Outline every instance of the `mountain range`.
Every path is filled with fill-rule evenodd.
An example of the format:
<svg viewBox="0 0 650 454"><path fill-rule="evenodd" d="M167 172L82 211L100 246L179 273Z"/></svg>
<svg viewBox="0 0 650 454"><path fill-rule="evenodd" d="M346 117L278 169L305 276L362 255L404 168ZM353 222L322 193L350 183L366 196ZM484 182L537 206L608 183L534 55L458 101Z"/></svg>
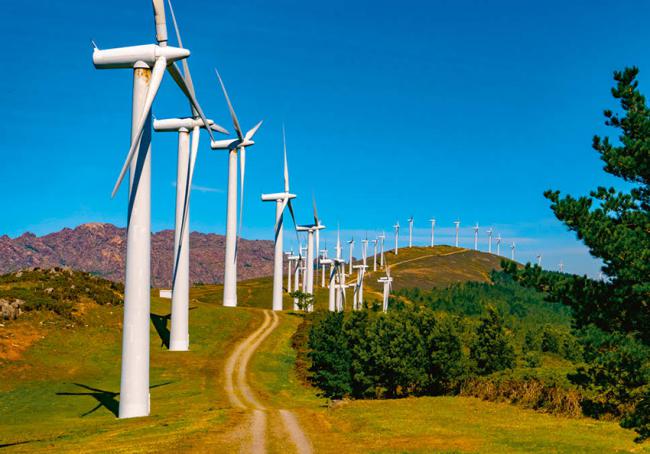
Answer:
<svg viewBox="0 0 650 454"><path fill-rule="evenodd" d="M124 280L126 245L126 228L121 228L109 223L87 223L74 228L65 228L60 231L41 236L37 236L29 232L13 239L6 235L0 236L0 275L22 269L34 267L44 268L62 266L91 273L115 281ZM210 233L190 232L190 279L192 283L221 283L223 278L223 267L225 251L225 236ZM272 274L273 264L273 242L269 240L250 240L240 239L238 247L238 278L243 279L255 278ZM151 280L154 287L171 287L174 237L174 230L165 230L151 234Z"/></svg>

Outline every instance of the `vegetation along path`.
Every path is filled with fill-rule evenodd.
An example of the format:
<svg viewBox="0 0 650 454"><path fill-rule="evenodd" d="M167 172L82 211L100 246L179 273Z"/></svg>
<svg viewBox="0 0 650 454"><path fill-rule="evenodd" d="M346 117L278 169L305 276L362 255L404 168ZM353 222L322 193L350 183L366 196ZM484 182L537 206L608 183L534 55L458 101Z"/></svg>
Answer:
<svg viewBox="0 0 650 454"><path fill-rule="evenodd" d="M278 326L279 320L278 315L274 312L265 310L263 323L239 344L228 359L225 366L225 391L232 406L247 411L251 411L251 415L246 424L250 426L250 430L240 430L242 452L264 453L267 449L267 414L279 414L285 430L298 453L312 453L312 448L296 417L291 411L284 409L269 408L260 401L248 382L248 365L251 358L260 345L273 331ZM250 432L250 437L245 436L246 432Z"/></svg>

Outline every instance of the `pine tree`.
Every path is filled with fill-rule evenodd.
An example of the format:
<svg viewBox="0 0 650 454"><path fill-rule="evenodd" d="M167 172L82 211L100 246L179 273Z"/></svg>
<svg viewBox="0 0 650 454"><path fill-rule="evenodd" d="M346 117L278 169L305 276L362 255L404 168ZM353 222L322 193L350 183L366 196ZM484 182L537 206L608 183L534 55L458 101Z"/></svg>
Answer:
<svg viewBox="0 0 650 454"><path fill-rule="evenodd" d="M476 333L476 337L470 346L470 360L474 363L477 375L487 375L491 373L513 367L515 362L515 355L513 346L504 329L503 321L498 312L494 307L488 306L487 313L482 319Z"/></svg>

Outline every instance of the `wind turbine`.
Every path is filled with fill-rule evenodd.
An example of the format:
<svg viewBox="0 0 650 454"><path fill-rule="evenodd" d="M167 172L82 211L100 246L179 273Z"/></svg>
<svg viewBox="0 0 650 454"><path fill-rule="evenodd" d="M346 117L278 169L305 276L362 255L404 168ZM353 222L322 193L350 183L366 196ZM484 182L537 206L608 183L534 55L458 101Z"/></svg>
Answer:
<svg viewBox="0 0 650 454"><path fill-rule="evenodd" d="M559 272L562 273L564 272L564 265L562 261L561 260L558 266L559 266Z"/></svg>
<svg viewBox="0 0 650 454"><path fill-rule="evenodd" d="M384 254L384 241L386 237L385 232L382 232L382 234L378 236L378 238L380 242L380 267L383 268L384 266L385 259Z"/></svg>
<svg viewBox="0 0 650 454"><path fill-rule="evenodd" d="M315 224L301 225L296 226L296 231L304 231L308 233L307 250L307 256L305 266L306 266L305 291L307 293L313 294L314 258L314 233L326 227L320 223L317 214L315 200L313 206Z"/></svg>
<svg viewBox="0 0 650 454"><path fill-rule="evenodd" d="M373 272L376 272L377 270L377 258L378 240L379 242L378 238L375 239L370 241L373 243Z"/></svg>
<svg viewBox="0 0 650 454"><path fill-rule="evenodd" d="M488 253L492 253L492 238L493 230L494 229L490 228L485 232L488 234Z"/></svg>
<svg viewBox="0 0 650 454"><path fill-rule="evenodd" d="M540 268L541 267L542 257L541 253L540 255L539 253L536 258L537 258L537 264Z"/></svg>
<svg viewBox="0 0 650 454"><path fill-rule="evenodd" d="M516 246L514 240L511 245L511 258L514 262L515 258L515 248Z"/></svg>
<svg viewBox="0 0 650 454"><path fill-rule="evenodd" d="M392 285L393 280L390 274L390 268L386 266L386 276L379 278L378 282L383 284L383 301L382 306L383 312L387 312L389 296Z"/></svg>
<svg viewBox="0 0 650 454"><path fill-rule="evenodd" d="M479 229L479 225L478 222L474 228L474 250L478 250L478 237Z"/></svg>
<svg viewBox="0 0 650 454"><path fill-rule="evenodd" d="M409 226L409 248L412 248L412 242L413 224L414 219L412 215L408 220Z"/></svg>
<svg viewBox="0 0 650 454"><path fill-rule="evenodd" d="M318 257L320 246L320 230L325 229L325 226L321 224L317 211L315 196L312 195L312 199L314 218L314 223L317 227L315 231L315 248L316 254ZM318 272L319 266L319 262L320 261L316 260L316 269Z"/></svg>
<svg viewBox="0 0 650 454"><path fill-rule="evenodd" d="M164 0L152 0L156 30L156 44L151 44L101 50L95 46L93 53L93 63L96 69L133 69L132 124L130 148L111 195L114 197L127 171L130 173L124 303L124 311L119 418L147 416L150 411L149 378L149 342L150 293L151 171L151 109L166 70L188 99L204 124L209 124L202 110L175 62L187 58L190 54L189 50L168 45Z"/></svg>
<svg viewBox="0 0 650 454"><path fill-rule="evenodd" d="M460 221L458 220L456 221L454 221L455 227L455 246L458 247L459 247L459 231Z"/></svg>
<svg viewBox="0 0 650 454"><path fill-rule="evenodd" d="M367 270L367 265L355 265L354 268L357 269L357 280L354 291L353 306L353 310L360 310L363 306L363 284L365 273L366 268Z"/></svg>
<svg viewBox="0 0 650 454"><path fill-rule="evenodd" d="M362 245L362 262L364 266L367 264L367 248L369 240L367 238L367 234L365 238L361 241Z"/></svg>
<svg viewBox="0 0 650 454"><path fill-rule="evenodd" d="M400 226L398 220L397 223L393 226L394 230L395 243L394 252L395 255L398 255L398 250L399 232Z"/></svg>
<svg viewBox="0 0 650 454"><path fill-rule="evenodd" d="M213 140L210 147L214 150L229 150L226 225L226 244L224 272L223 305L227 307L237 307L237 246L238 238L237 215L237 172L238 168L237 159L238 153L240 158L240 192L239 235L241 235L246 155L246 148L255 144L252 139L262 123L261 121L243 135L239 122L219 72L214 69L226 100L237 137L237 139Z"/></svg>
<svg viewBox="0 0 650 454"><path fill-rule="evenodd" d="M275 223L274 232L274 262L272 304L273 311L281 311L283 308L282 282L283 278L283 228L284 210L288 206L295 227L296 223L291 200L297 196L289 192L289 177L286 147L286 136L283 126L283 145L284 167L284 192L261 195L261 201L272 201L276 203Z"/></svg>
<svg viewBox="0 0 650 454"><path fill-rule="evenodd" d="M499 235L496 239L497 247L497 255L500 256L500 246L502 239L500 233Z"/></svg>
<svg viewBox="0 0 650 454"><path fill-rule="evenodd" d="M290 293L293 291L292 288L292 273L293 263L296 259L297 261L297 256L294 256L293 251L286 253L287 257L288 266L287 273L287 292Z"/></svg>
<svg viewBox="0 0 650 454"><path fill-rule="evenodd" d="M431 223L431 247L434 247L435 233L435 225L436 221L435 218L433 218L429 220Z"/></svg>
<svg viewBox="0 0 650 454"><path fill-rule="evenodd" d="M196 109L192 108L193 117L153 120L153 130L160 132L176 132L178 136L178 148L175 219L173 273L172 286L171 323L169 345L169 351L187 351L189 346L189 210L191 189L199 142L201 128L207 128L221 133L228 134L226 130L209 119L207 126L200 117ZM196 96L188 64L185 58L182 62L184 77L191 95ZM171 1L169 1L170 12L180 48L183 47L181 38Z"/></svg>

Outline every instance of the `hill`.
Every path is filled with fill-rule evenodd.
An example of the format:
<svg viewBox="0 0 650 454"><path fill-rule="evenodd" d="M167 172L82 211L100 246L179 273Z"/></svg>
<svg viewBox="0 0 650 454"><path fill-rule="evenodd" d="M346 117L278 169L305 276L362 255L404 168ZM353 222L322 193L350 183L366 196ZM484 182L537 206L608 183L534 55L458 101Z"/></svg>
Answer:
<svg viewBox="0 0 650 454"><path fill-rule="evenodd" d="M47 311L31 312L0 329L20 328L31 336L31 344L12 358L0 358L0 447L9 452L158 452L171 449L177 452L239 452L255 422L250 412L232 405L225 390L227 358L239 342L260 327L265 313L257 309L220 307L220 286L199 286L191 289L191 351L182 353L166 351L163 337L168 327L169 302L152 297L152 314L151 335L151 417L116 420L119 390L122 307L85 302L85 310L76 312L72 321ZM619 428L615 422L556 417L504 404L497 404L473 398L430 397L377 401L360 400L329 405L298 377L295 367L296 353L292 348L292 336L303 318L281 312L278 325L252 355L248 378L251 389L269 414L266 433L268 452L293 452L281 423L281 412L292 411L317 453L401 452L647 452L646 447L633 444L630 432ZM261 288L258 279L241 283L239 296L253 306Z"/></svg>
<svg viewBox="0 0 650 454"><path fill-rule="evenodd" d="M64 266L94 274L110 280L122 282L124 278L126 243L126 229L105 223L90 223L81 225L73 229L68 228L40 237L28 232L14 239L4 235L0 237L0 275L31 267L47 268ZM225 250L225 237L221 235L192 232L190 236L190 278L192 283L217 283L223 280L223 265ZM265 240L250 240L240 239L238 253L238 273L243 280L272 274L273 242ZM151 245L151 273L152 285L156 287L171 287L174 235L173 230L164 230L152 234Z"/></svg>

